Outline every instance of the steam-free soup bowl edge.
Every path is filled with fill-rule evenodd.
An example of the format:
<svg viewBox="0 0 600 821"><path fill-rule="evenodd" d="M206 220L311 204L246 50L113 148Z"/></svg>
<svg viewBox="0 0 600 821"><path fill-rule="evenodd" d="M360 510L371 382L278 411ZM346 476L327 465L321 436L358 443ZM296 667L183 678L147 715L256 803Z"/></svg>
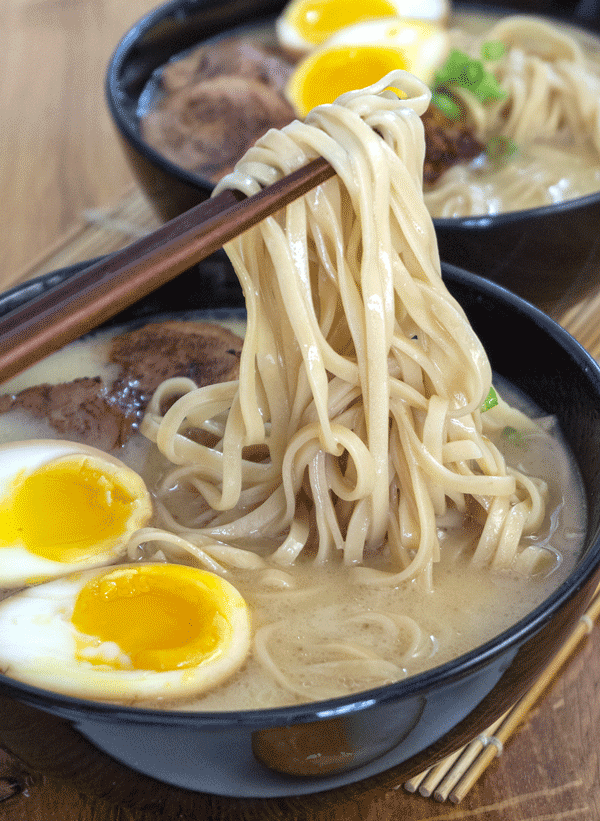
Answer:
<svg viewBox="0 0 600 821"><path fill-rule="evenodd" d="M0 676L0 743L34 769L72 782L80 790L119 800L148 801L150 784L154 799L165 786L229 796L262 798L300 795L359 784L362 791L370 785L395 785L481 733L525 692L581 617L598 583L600 554L600 368L575 340L542 312L497 285L444 264L444 276L486 346L495 370L529 394L545 412L557 415L581 470L589 509L588 531L583 556L570 576L541 606L494 640L441 667L397 683L349 697L287 708L224 713L179 713L101 704L53 694ZM135 305L114 321L141 321L160 313L183 316L193 309L208 309L215 315L241 310L242 296L222 252ZM75 271L73 267L17 287L0 298L0 316Z"/></svg>
<svg viewBox="0 0 600 821"><path fill-rule="evenodd" d="M600 266L600 196L600 192L562 204L500 215L434 220L442 259L480 274L507 287L555 316L582 297L587 291L597 285ZM125 154L137 180L161 218L168 220L206 199L212 191L212 183L182 169L149 146L140 135L138 111L141 92L154 70L185 49L240 25L269 23L285 4L280 0L251 0L247 3L206 0L175 0L157 8L137 23L119 43L109 65L106 80L107 101Z"/></svg>

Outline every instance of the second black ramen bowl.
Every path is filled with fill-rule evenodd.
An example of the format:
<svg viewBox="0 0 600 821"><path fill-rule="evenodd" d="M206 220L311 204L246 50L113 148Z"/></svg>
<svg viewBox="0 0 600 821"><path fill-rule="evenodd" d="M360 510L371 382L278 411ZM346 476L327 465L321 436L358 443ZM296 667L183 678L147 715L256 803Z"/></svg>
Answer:
<svg viewBox="0 0 600 821"><path fill-rule="evenodd" d="M547 207L497 215L434 220L442 260L475 272L507 287L556 317L596 286L600 278L600 197L599 193ZM283 0L249 0L244 4L231 0L172 0L155 9L128 31L118 45L108 67L106 87L109 108L128 161L138 182L159 216L164 220L170 220L210 196L213 186L209 181L180 167L153 148L143 138L140 131L141 97L154 71L176 55L202 42L237 27L269 25L284 6ZM535 8L529 4L527 10L557 11L539 4Z"/></svg>
<svg viewBox="0 0 600 821"><path fill-rule="evenodd" d="M0 744L32 769L72 783L81 792L101 795L107 800L155 807L176 796L191 812L200 792L240 798L265 799L266 804L253 804L258 817L266 817L268 799L285 796L290 817L294 817L294 797L327 791L338 808L373 786L392 788L480 734L523 695L573 629L591 599L600 577L600 368L582 347L548 316L500 286L446 264L442 272L451 291L458 298L487 349L495 371L529 394L545 414L556 414L582 475L588 510L587 533L582 554L570 575L541 605L496 638L450 662L400 682L341 698L283 708L225 712L172 712L98 703L56 694L0 676ZM186 272L115 319L119 323L151 318L158 312L178 317L192 309L242 310L240 293L225 262L219 258ZM0 297L0 316L73 272L71 268L26 284ZM221 307L213 294L222 293Z"/></svg>

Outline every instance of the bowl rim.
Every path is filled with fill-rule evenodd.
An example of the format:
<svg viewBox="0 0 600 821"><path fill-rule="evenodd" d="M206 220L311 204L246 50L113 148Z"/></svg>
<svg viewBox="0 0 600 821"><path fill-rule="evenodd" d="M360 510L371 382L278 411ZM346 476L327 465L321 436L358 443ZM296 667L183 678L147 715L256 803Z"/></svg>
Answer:
<svg viewBox="0 0 600 821"><path fill-rule="evenodd" d="M120 77L123 69L138 40L158 23L169 17L181 18L181 14L190 11L197 13L199 4L208 0L170 0L142 17L122 36L109 61L105 77L105 98L116 127L143 157L185 185L209 196L215 185L210 181L179 166L143 140L139 128L139 115L135 113L135 127L131 122L131 117L126 114L122 102L125 95L121 90ZM600 203L600 188L596 191L564 201L536 207L492 214L470 215L455 217L433 217L434 225L441 230L452 230L468 231L478 229L501 228L520 221L524 218L533 220L589 207ZM572 21L549 15L537 15L480 3L464 6L457 2L456 9L490 14L495 10L508 14L512 13L538 17L559 24L567 25L597 39L600 47L600 33L584 21ZM273 19L273 14L267 12L261 17L253 19L252 26L268 19Z"/></svg>
<svg viewBox="0 0 600 821"><path fill-rule="evenodd" d="M467 677L505 653L517 648L544 627L564 605L595 577L600 577L600 527L593 533L587 535L585 553L564 581L532 611L490 640L449 661L397 682L348 695L320 701L281 707L219 712L136 707L72 697L33 686L0 674L0 690L32 706L69 718L89 718L109 722L116 720L130 723L226 729L236 727L255 728L308 723L351 713L416 696ZM559 344L585 378L596 395L600 397L600 366L577 340L555 321L530 303L498 284L447 263L441 263L444 277L473 289L481 297L505 304L511 311L525 316ZM245 309L224 307L207 311L213 315L221 313L243 313ZM72 273L90 263L85 262L63 269ZM17 293L20 286L14 286L8 293ZM37 278L56 276L60 271Z"/></svg>

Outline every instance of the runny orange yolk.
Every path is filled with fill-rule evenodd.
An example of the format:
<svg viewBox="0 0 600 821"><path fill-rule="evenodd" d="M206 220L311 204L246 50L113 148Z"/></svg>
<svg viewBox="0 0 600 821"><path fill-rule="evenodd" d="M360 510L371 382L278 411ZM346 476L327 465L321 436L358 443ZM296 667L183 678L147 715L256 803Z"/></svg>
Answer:
<svg viewBox="0 0 600 821"><path fill-rule="evenodd" d="M24 478L18 476L11 490L0 502L0 547L9 547L19 542L32 554L57 562L77 562L92 558L107 549L107 540L112 545L125 532L136 503L135 496L119 483L118 475L110 476L101 467L86 458L77 457L56 460L40 467Z"/></svg>
<svg viewBox="0 0 600 821"><path fill-rule="evenodd" d="M307 42L317 45L323 42L332 34L340 29L359 22L376 18L395 16L397 12L396 7L386 0L370 0L359 2L355 0L307 0L290 9L289 22Z"/></svg>
<svg viewBox="0 0 600 821"><path fill-rule="evenodd" d="M77 630L102 642L113 642L127 655L136 670L168 671L197 665L228 649L232 632L228 614L230 608L222 580L207 572L178 565L141 565L137 567L117 568L89 581L79 593L71 620ZM96 663L108 664L116 668L124 667L120 660L108 661L103 657L96 659ZM84 642L81 647L90 647Z"/></svg>
<svg viewBox="0 0 600 821"><path fill-rule="evenodd" d="M408 66L406 59L400 49L390 46L363 45L347 46L329 47L312 53L299 65L290 82L289 96L301 117L305 116L315 106L334 102L342 94L354 89L364 88L377 82L384 76L394 70L401 69L406 70Z"/></svg>

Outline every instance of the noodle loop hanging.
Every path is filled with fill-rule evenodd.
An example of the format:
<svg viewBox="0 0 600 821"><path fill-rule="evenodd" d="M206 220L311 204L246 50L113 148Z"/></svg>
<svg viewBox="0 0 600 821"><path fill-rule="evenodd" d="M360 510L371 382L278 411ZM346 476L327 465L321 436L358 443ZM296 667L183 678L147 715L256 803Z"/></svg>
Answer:
<svg viewBox="0 0 600 821"><path fill-rule="evenodd" d="M343 95L334 104L315 108L305 120L265 134L217 189L236 188L248 195L321 155L334 166L337 176L232 242L227 249L244 291L249 319L238 382L201 388L178 385L183 394L164 415L159 412L164 386L149 407L142 429L179 468L171 483L192 485L206 514L197 530L170 521L180 536L220 562L228 559L222 548L211 555L210 540L240 551L257 551L275 566L311 561L317 564L339 561L355 567L359 583L393 585L418 576L427 586L440 549L436 519L450 508L480 523L481 532L473 553L475 562L508 568L522 549L521 534L531 532L543 516L543 487L506 468L503 457L487 436L483 406L493 379L487 356L461 309L442 283L434 229L422 197L424 143L421 116L429 103L429 91L413 76L395 71L373 87ZM213 435L209 444L188 435L191 427ZM267 538L274 546L269 555L254 544ZM502 407L487 412L497 426Z"/></svg>

